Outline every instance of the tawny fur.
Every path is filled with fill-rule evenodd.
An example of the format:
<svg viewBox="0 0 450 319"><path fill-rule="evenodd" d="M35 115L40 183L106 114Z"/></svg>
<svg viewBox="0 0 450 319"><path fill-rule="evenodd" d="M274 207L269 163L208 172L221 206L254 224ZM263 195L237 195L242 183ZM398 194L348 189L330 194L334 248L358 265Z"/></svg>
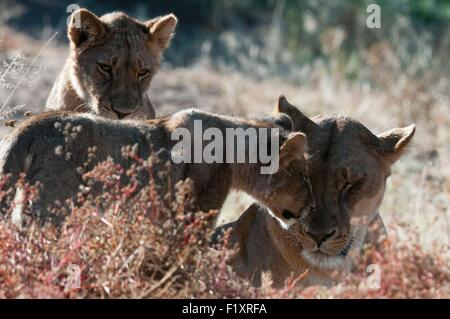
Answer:
<svg viewBox="0 0 450 319"><path fill-rule="evenodd" d="M305 153L307 174L310 182L314 208L287 229L277 218L272 217L269 209L254 204L236 221L221 227L217 230L216 235L220 235L224 229L232 229L232 244L238 243L239 253L232 262L238 273L251 278L254 285L260 285L263 272L270 273L275 286L281 286L290 275L297 277L307 270L307 274L299 283L304 285L333 283L330 274L334 271L349 271L357 260L364 242L376 242L380 234L384 233L384 226L378 211L382 201L391 165L400 157L415 133L415 126L394 129L376 136L356 120L344 116L326 117L320 116L310 119L289 103L281 96L275 114L288 114L294 123L293 129L304 132L308 140L308 147ZM373 228L378 228L376 233L371 232Z"/></svg>
<svg viewBox="0 0 450 319"><path fill-rule="evenodd" d="M62 202L66 199L74 199L83 182L77 169L87 160L89 148L95 146L97 150L89 168L109 158L125 167L129 167L131 160L123 158L121 150L124 146L136 146L138 157L145 159L157 153L162 164L172 163L169 176L163 177L156 182L159 187L170 178L173 186L177 181L189 179L193 181L194 193L198 209L205 211L212 209L220 209L226 197L231 189L241 190L246 192L281 216L282 212L287 209L297 214L301 212L310 197L307 189L301 183L301 174L304 170L303 154L306 141L301 133L292 134L278 125L279 118L271 118L260 120L246 120L203 112L196 110L186 110L164 118L145 121L126 120L120 121L69 112L46 112L27 119L2 141L0 159L0 171L2 175L11 174L10 186L14 187L20 173L25 173L27 181L32 184L38 182L42 184L40 199L32 204L33 210L43 217L49 216L49 208L57 200ZM246 163L188 163L174 164L171 160L171 149L179 141L171 139L171 134L175 128L187 128L193 136L194 120L202 120L204 130L210 127L218 128L225 134L226 128L263 128L278 127L280 131L280 157L283 161L277 173L269 175L260 173L261 163L250 164ZM76 128L76 136L66 141L61 127L70 129ZM70 159L55 150L62 147L66 151L71 153ZM141 185L148 183L148 177L140 180ZM282 116L283 120L290 121L286 116Z"/></svg>
<svg viewBox="0 0 450 319"><path fill-rule="evenodd" d="M153 77L159 68L163 52L169 45L178 19L172 14L152 19L145 22L138 21L120 12L115 12L98 17L86 9L82 9L73 13L68 28L68 37L70 41L70 54L54 84L46 103L46 109L55 110L67 110L81 112L89 112L113 119L150 119L155 117L155 111L146 93Z"/></svg>

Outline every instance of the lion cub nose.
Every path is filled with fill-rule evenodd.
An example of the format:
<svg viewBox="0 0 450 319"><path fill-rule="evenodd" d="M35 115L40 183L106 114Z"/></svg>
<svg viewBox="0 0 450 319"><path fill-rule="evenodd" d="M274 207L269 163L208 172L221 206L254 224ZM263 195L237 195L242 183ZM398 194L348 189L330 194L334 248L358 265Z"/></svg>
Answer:
<svg viewBox="0 0 450 319"><path fill-rule="evenodd" d="M114 111L117 115L119 119L123 119L124 118L130 114L134 112L132 112L122 113L122 112L114 110Z"/></svg>
<svg viewBox="0 0 450 319"><path fill-rule="evenodd" d="M307 232L310 237L317 243L317 244L319 248L321 244L331 238L336 232L336 228L333 228L328 230L319 232L320 233Z"/></svg>
<svg viewBox="0 0 450 319"><path fill-rule="evenodd" d="M112 111L117 114L118 118L121 119L131 114L136 112L138 108L138 104L136 100L131 98L127 98L121 97L113 101L111 105Z"/></svg>

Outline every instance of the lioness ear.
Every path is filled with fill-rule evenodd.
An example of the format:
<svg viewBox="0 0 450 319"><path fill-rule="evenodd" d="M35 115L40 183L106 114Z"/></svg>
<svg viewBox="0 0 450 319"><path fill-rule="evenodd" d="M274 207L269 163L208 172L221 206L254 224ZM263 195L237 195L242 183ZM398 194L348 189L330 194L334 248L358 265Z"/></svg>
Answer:
<svg viewBox="0 0 450 319"><path fill-rule="evenodd" d="M173 13L157 18L151 20L147 22L148 27L150 28L150 32L152 44L156 45L161 51L165 49L170 45L170 41L174 35L174 31L178 21L177 17Z"/></svg>
<svg viewBox="0 0 450 319"><path fill-rule="evenodd" d="M293 125L291 118L286 114L282 113L277 115L272 119L272 120L275 125L284 129L284 130L291 131L292 131Z"/></svg>
<svg viewBox="0 0 450 319"><path fill-rule="evenodd" d="M305 115L296 107L290 104L287 100L283 94L279 98L273 113L276 114L282 113L286 114L291 118L293 125L293 131L300 131L304 132L308 134L318 126L309 118L309 117Z"/></svg>
<svg viewBox="0 0 450 319"><path fill-rule="evenodd" d="M290 133L287 139L280 148L280 154L279 159L280 167L285 167L289 165L292 161L297 160L301 160L304 158L304 154L306 146L306 136L303 134L298 132Z"/></svg>
<svg viewBox="0 0 450 319"><path fill-rule="evenodd" d="M91 42L102 37L106 32L107 26L94 14L86 9L81 9L72 13L70 20L70 23L68 27L68 37L72 45L76 48L78 48L85 43Z"/></svg>
<svg viewBox="0 0 450 319"><path fill-rule="evenodd" d="M289 103L284 95L280 95L277 102L273 113L276 114L283 113L287 114L291 113L292 110L291 110L293 106Z"/></svg>
<svg viewBox="0 0 450 319"><path fill-rule="evenodd" d="M384 157L390 162L393 163L398 160L403 153L404 150L411 140L414 135L416 127L413 123L412 125L402 128L395 128L389 131L382 133L377 136L380 141L379 153Z"/></svg>

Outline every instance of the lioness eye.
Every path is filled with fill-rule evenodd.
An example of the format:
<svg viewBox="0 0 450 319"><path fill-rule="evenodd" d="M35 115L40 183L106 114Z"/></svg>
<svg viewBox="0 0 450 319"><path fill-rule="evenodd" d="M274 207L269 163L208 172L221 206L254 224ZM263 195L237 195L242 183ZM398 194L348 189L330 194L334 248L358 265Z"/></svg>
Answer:
<svg viewBox="0 0 450 319"><path fill-rule="evenodd" d="M343 189L344 192L349 193L354 190L360 187L363 182L363 179L360 180L354 183L346 183Z"/></svg>
<svg viewBox="0 0 450 319"><path fill-rule="evenodd" d="M104 63L98 63L98 68L99 66L100 71L107 73L109 73L111 71L111 67L108 65Z"/></svg>
<svg viewBox="0 0 450 319"><path fill-rule="evenodd" d="M353 184L347 183L345 184L347 185L345 185L343 190L347 192L348 191L350 191L354 186Z"/></svg>
<svg viewBox="0 0 450 319"><path fill-rule="evenodd" d="M308 180L306 176L302 174L301 173L301 178L304 183L307 184L308 184Z"/></svg>
<svg viewBox="0 0 450 319"><path fill-rule="evenodd" d="M139 70L139 74L138 72L139 77L143 77L148 75L150 72L149 70L143 69L140 71Z"/></svg>

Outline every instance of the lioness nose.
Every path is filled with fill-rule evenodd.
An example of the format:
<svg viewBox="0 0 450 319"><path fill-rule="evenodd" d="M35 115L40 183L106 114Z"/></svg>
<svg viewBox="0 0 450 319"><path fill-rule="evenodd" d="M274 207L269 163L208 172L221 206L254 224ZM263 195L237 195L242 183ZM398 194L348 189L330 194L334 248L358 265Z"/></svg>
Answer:
<svg viewBox="0 0 450 319"><path fill-rule="evenodd" d="M321 244L332 237L336 232L336 228L331 228L333 229L330 229L316 233L311 232L307 232L310 237L315 241L316 241L317 245L320 247Z"/></svg>

